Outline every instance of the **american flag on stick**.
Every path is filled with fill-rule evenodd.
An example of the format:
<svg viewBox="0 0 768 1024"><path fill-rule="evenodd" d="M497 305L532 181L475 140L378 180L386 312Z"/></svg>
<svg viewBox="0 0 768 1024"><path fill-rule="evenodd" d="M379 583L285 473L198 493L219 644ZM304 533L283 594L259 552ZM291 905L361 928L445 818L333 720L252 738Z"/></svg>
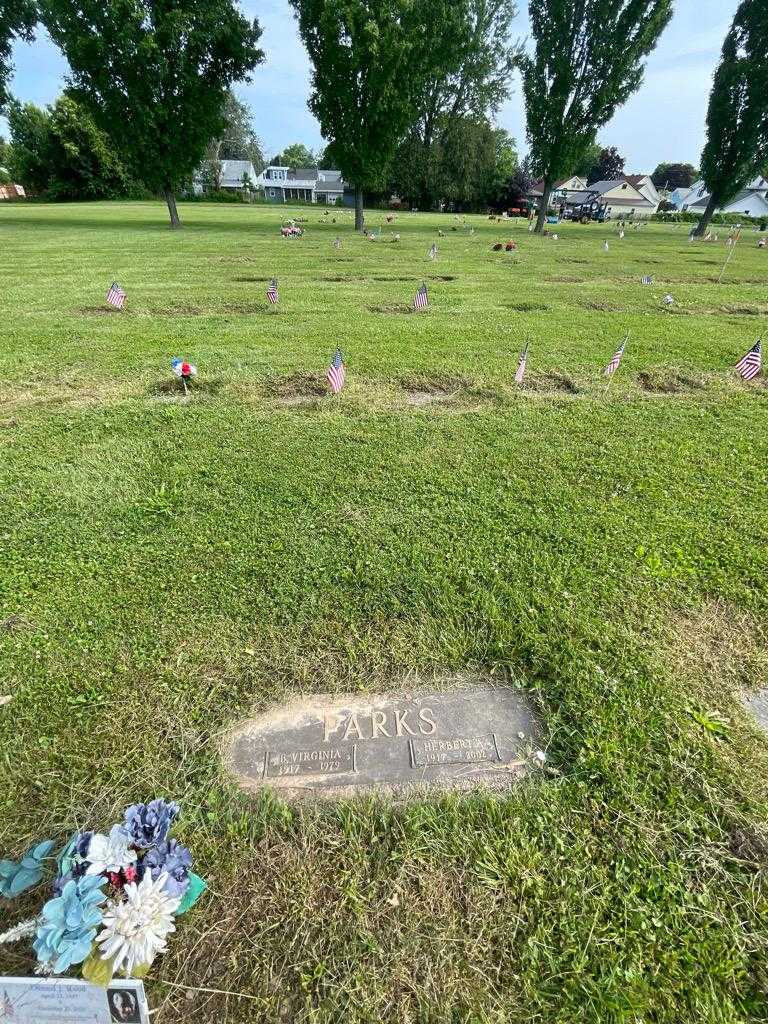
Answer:
<svg viewBox="0 0 768 1024"><path fill-rule="evenodd" d="M642 276L641 283L643 285L653 285L653 277L649 275Z"/></svg>
<svg viewBox="0 0 768 1024"><path fill-rule="evenodd" d="M428 308L428 291L425 283L423 283L417 291L413 301L413 306L414 310L423 310Z"/></svg>
<svg viewBox="0 0 768 1024"><path fill-rule="evenodd" d="M336 237L333 242L333 246L336 250L340 249L342 245L340 237Z"/></svg>
<svg viewBox="0 0 768 1024"><path fill-rule="evenodd" d="M345 366L342 356L341 350L337 349L330 365L326 373L327 379L334 394L338 394L344 386L346 373Z"/></svg>
<svg viewBox="0 0 768 1024"><path fill-rule="evenodd" d="M762 360L761 340L758 340L754 346L742 357L736 365L735 369L744 380L751 380L760 373Z"/></svg>
<svg viewBox="0 0 768 1024"><path fill-rule="evenodd" d="M628 338L628 335L614 353L610 361L603 371L603 375L610 377L614 374L620 365Z"/></svg>
<svg viewBox="0 0 768 1024"><path fill-rule="evenodd" d="M526 343L520 354L514 380L518 383L522 383L525 373L529 343Z"/></svg>
<svg viewBox="0 0 768 1024"><path fill-rule="evenodd" d="M273 278L270 283L267 289L266 296L270 304L277 304L279 299L277 278Z"/></svg>
<svg viewBox="0 0 768 1024"><path fill-rule="evenodd" d="M436 259L438 252L437 246L434 242L429 249L428 255L431 260Z"/></svg>
<svg viewBox="0 0 768 1024"><path fill-rule="evenodd" d="M108 291L106 297L106 303L117 309L122 309L124 305L126 297L126 293L117 282L113 282Z"/></svg>

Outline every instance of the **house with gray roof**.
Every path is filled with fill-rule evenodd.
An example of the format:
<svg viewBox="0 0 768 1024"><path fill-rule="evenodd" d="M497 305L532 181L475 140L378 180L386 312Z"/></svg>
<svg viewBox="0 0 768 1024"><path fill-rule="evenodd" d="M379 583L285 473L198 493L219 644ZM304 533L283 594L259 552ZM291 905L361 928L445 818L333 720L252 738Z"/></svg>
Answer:
<svg viewBox="0 0 768 1024"><path fill-rule="evenodd" d="M292 168L273 165L266 168L258 178L258 185L263 189L265 198L270 202L281 203L300 201L334 205L339 199L343 200L346 186L339 171L330 169L314 168Z"/></svg>
<svg viewBox="0 0 768 1024"><path fill-rule="evenodd" d="M714 212L719 213L738 215L745 215L758 218L768 217L768 180L760 175L753 180L732 199ZM691 189L682 201L682 209L695 214L703 214L708 204L710 195L703 181L698 181Z"/></svg>

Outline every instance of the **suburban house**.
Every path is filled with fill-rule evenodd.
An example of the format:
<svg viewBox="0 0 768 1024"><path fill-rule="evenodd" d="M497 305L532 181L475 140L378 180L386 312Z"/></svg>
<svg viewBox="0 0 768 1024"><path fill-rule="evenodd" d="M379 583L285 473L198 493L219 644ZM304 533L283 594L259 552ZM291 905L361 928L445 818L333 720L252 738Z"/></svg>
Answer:
<svg viewBox="0 0 768 1024"><path fill-rule="evenodd" d="M267 201L279 203L299 200L313 203L334 204L339 200L344 200L345 184L338 170L311 168L299 168L295 169L279 166L268 166L258 178L257 183L264 191L264 195Z"/></svg>
<svg viewBox="0 0 768 1024"><path fill-rule="evenodd" d="M551 203L557 203L563 201L569 201L571 194L581 192L587 188L586 178L575 175L570 177L556 182L553 188L551 199ZM544 180L541 179L533 183L528 193L528 197L534 201L541 200L544 190Z"/></svg>
<svg viewBox="0 0 768 1024"><path fill-rule="evenodd" d="M627 217L642 218L651 216L656 210L658 202L648 198L634 185L624 177L615 180L594 182L586 190L586 194L593 197L592 201L598 203L600 207L604 208L607 215L613 217Z"/></svg>
<svg viewBox="0 0 768 1024"><path fill-rule="evenodd" d="M757 177L752 181L731 200L714 212L736 215L745 215L758 218L768 217L768 179L761 177ZM702 214L706 208L709 200L709 194L703 181L699 181L689 190L683 199L681 209L696 214Z"/></svg>
<svg viewBox="0 0 768 1024"><path fill-rule="evenodd" d="M247 180L249 188L257 189L258 177L252 162L248 160L232 160L226 159L220 161L220 188L224 190L242 191ZM201 194L207 189L203 181L203 167L196 174L193 185L195 194Z"/></svg>
<svg viewBox="0 0 768 1024"><path fill-rule="evenodd" d="M642 195L650 202L654 205L653 213L657 210L662 198L649 175L624 175L625 180L635 188Z"/></svg>

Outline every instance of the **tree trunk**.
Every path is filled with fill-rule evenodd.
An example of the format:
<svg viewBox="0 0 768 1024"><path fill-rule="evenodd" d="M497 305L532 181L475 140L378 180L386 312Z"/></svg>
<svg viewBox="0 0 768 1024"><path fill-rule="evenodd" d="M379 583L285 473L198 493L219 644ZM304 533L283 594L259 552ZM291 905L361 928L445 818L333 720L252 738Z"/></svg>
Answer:
<svg viewBox="0 0 768 1024"><path fill-rule="evenodd" d="M535 233L540 234L543 232L550 200L553 189L553 185L552 181L545 178L544 183L544 188L540 207L537 218L536 224Z"/></svg>
<svg viewBox="0 0 768 1024"><path fill-rule="evenodd" d="M163 190L163 196L167 204L170 217L171 227L173 229L179 228L181 224L176 205L175 197L172 189L169 187Z"/></svg>
<svg viewBox="0 0 768 1024"><path fill-rule="evenodd" d="M692 233L693 237L702 237L710 224L713 215L717 207L718 203L716 198L713 193L710 198L706 208L698 224Z"/></svg>
<svg viewBox="0 0 768 1024"><path fill-rule="evenodd" d="M364 224L363 204L364 200L363 191L359 186L355 186L355 230L362 232Z"/></svg>

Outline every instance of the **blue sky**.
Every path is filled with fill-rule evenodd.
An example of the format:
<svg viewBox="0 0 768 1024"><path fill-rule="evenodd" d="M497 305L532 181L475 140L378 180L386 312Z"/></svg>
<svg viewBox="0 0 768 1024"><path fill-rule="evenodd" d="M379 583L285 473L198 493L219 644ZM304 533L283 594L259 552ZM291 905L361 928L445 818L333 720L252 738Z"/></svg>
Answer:
<svg viewBox="0 0 768 1024"><path fill-rule="evenodd" d="M704 126L708 94L721 45L739 0L676 0L674 17L649 60L643 85L600 133L600 141L617 147L627 159L627 171L650 172L660 161L686 161L697 165L704 139ZM269 157L291 142L300 141L314 148L322 144L319 129L306 104L309 87L308 63L287 0L246 0L241 5L249 17L257 16L264 30L262 42L267 62L257 69L250 84L239 84L234 91L253 107L255 124ZM66 62L44 33L35 43L17 45L14 52L15 74L11 87L17 98L42 105L53 101L62 87L67 70ZM525 124L519 79L513 78L513 94L498 114L497 123L516 137L521 153L525 150ZM517 32L523 38L528 32L526 9L517 17ZM7 125L0 117L0 133L7 134Z"/></svg>

